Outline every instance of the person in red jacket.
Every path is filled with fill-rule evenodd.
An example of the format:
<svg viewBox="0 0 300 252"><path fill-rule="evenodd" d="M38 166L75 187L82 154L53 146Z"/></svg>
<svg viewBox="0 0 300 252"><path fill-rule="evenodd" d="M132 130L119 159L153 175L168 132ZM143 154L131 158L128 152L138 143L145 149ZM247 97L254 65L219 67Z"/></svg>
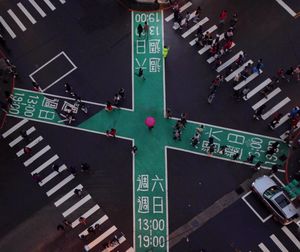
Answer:
<svg viewBox="0 0 300 252"><path fill-rule="evenodd" d="M228 14L227 10L222 10L219 16L219 24L222 25L224 24L226 19L228 15Z"/></svg>

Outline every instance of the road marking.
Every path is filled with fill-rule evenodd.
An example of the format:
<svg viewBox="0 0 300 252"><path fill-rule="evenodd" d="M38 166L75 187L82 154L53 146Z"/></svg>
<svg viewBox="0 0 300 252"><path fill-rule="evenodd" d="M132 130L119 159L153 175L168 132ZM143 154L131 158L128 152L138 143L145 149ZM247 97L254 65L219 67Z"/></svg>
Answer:
<svg viewBox="0 0 300 252"><path fill-rule="evenodd" d="M8 12L8 13L20 28L23 32L26 31L26 27L24 25L20 20L10 8L7 12Z"/></svg>
<svg viewBox="0 0 300 252"><path fill-rule="evenodd" d="M262 243L261 243L258 245L261 250L261 251L266 252L270 252L270 250Z"/></svg>
<svg viewBox="0 0 300 252"><path fill-rule="evenodd" d="M268 78L259 85L257 86L253 89L245 96L243 98L244 100L248 100L249 99L265 87L273 81L269 78Z"/></svg>
<svg viewBox="0 0 300 252"><path fill-rule="evenodd" d="M186 4L181 7L180 7L179 11L180 13L184 11L185 9L189 8L192 4L191 2L187 2ZM166 16L165 20L167 22L171 21L174 17L174 13L170 14L167 18Z"/></svg>
<svg viewBox="0 0 300 252"><path fill-rule="evenodd" d="M275 96L282 91L281 90L278 86L277 88L270 93L264 98L263 98L255 104L252 107L253 110L256 110L264 104Z"/></svg>
<svg viewBox="0 0 300 252"><path fill-rule="evenodd" d="M226 77L225 80L228 82L232 79L237 75L243 71L246 66L250 63L251 64L253 64L253 61L251 60L249 60L240 67Z"/></svg>
<svg viewBox="0 0 300 252"><path fill-rule="evenodd" d="M212 63L217 59L213 56L211 56L208 60L207 58L207 63L211 64ZM235 44L236 45L233 41L232 44L230 48L228 49L231 50L234 46L235 48Z"/></svg>
<svg viewBox="0 0 300 252"><path fill-rule="evenodd" d="M273 114L278 110L284 106L289 102L291 101L289 97L287 97L285 98L273 107L268 111L265 114L261 115L261 118L264 120L271 116Z"/></svg>
<svg viewBox="0 0 300 252"><path fill-rule="evenodd" d="M19 8L30 21L33 25L34 23L35 25L36 21L34 18L24 6L20 1L18 4L17 2L17 5Z"/></svg>
<svg viewBox="0 0 300 252"><path fill-rule="evenodd" d="M126 241L126 238L124 236L120 236L122 237L118 238L118 242L112 243L111 246L101 251L104 252L110 252L112 251L124 242Z"/></svg>
<svg viewBox="0 0 300 252"><path fill-rule="evenodd" d="M99 237L94 240L87 245L84 246L85 251L88 251L92 249L93 248L102 241L110 235L115 231L118 229L114 226L113 226L110 228L99 236Z"/></svg>
<svg viewBox="0 0 300 252"><path fill-rule="evenodd" d="M19 136L11 142L9 144L10 147L13 147L17 144L23 140L23 137L21 136ZM36 130L34 126L31 127L31 128L26 131L26 134L29 135Z"/></svg>
<svg viewBox="0 0 300 252"><path fill-rule="evenodd" d="M81 216L86 219L93 214L98 210L100 209L100 206L97 204L91 208L86 212L82 215ZM78 225L80 224L79 218L77 219L71 224L72 228L74 228Z"/></svg>
<svg viewBox="0 0 300 252"><path fill-rule="evenodd" d="M29 1L39 14L43 17L47 16L46 15L46 14L35 1L36 0L29 0Z"/></svg>
<svg viewBox="0 0 300 252"><path fill-rule="evenodd" d="M48 0L44 0L44 1L51 10L54 11L56 9L54 5Z"/></svg>
<svg viewBox="0 0 300 252"><path fill-rule="evenodd" d="M57 207L59 206L74 195L74 193L75 195L74 190L78 189L81 190L83 189L83 186L80 184L78 185L70 191L67 193L53 204Z"/></svg>
<svg viewBox="0 0 300 252"><path fill-rule="evenodd" d="M49 197L65 185L69 182L75 178L76 177L72 174L69 175L69 176L64 179L59 183L51 189L46 193L48 197Z"/></svg>
<svg viewBox="0 0 300 252"><path fill-rule="evenodd" d="M283 141L284 140L289 136L290 130L288 130L284 132L280 137ZM300 128L300 122L298 122L294 130L292 131L295 132Z"/></svg>
<svg viewBox="0 0 300 252"><path fill-rule="evenodd" d="M105 215L103 216L98 220L91 225L91 226L95 227L96 223L97 224L101 225L102 224L107 220L108 220L108 217L109 216ZM88 233L87 229L86 229L77 236L81 237L83 235L88 235Z"/></svg>
<svg viewBox="0 0 300 252"><path fill-rule="evenodd" d="M205 45L205 46L201 48L198 52L198 54L202 55L203 54L211 48L211 45ZM223 32L220 36L219 41L220 39L220 41L224 39L224 34ZM215 41L215 39L214 39L212 45Z"/></svg>
<svg viewBox="0 0 300 252"><path fill-rule="evenodd" d="M55 155L52 157L37 168L31 172L31 176L32 175L36 173L39 173L47 167L52 163L58 159L60 157L57 155Z"/></svg>
<svg viewBox="0 0 300 252"><path fill-rule="evenodd" d="M128 252L134 252L134 249L132 247L127 250L125 251Z"/></svg>
<svg viewBox="0 0 300 252"><path fill-rule="evenodd" d="M28 122L28 119L24 119L22 120L8 130L4 133L2 135L3 138L5 138L14 132L26 123Z"/></svg>
<svg viewBox="0 0 300 252"><path fill-rule="evenodd" d="M285 226L284 226L281 228L282 230L290 239L300 251L300 242L292 232Z"/></svg>
<svg viewBox="0 0 300 252"><path fill-rule="evenodd" d="M65 4L67 2L64 0L58 0L63 4Z"/></svg>
<svg viewBox="0 0 300 252"><path fill-rule="evenodd" d="M280 126L284 123L289 120L289 114L291 113L286 113L282 118L281 117L278 123L278 124L275 125L274 129L278 128Z"/></svg>
<svg viewBox="0 0 300 252"><path fill-rule="evenodd" d="M280 0L275 0L280 6L281 4L281 8L282 6L290 15L294 17L296 16L296 12L291 9L284 1Z"/></svg>
<svg viewBox="0 0 300 252"><path fill-rule="evenodd" d="M216 27L218 26L214 25L202 33L204 36L207 32L211 33L213 32L218 28ZM188 43L192 46L194 46L196 43L197 38L195 38Z"/></svg>
<svg viewBox="0 0 300 252"><path fill-rule="evenodd" d="M288 251L284 246L274 234L273 233L270 237L272 240L282 252L288 252Z"/></svg>
<svg viewBox="0 0 300 252"><path fill-rule="evenodd" d="M185 38L198 29L200 25L202 25L208 21L210 20L206 17L199 22L193 26L180 36L184 37L182 38Z"/></svg>
<svg viewBox="0 0 300 252"><path fill-rule="evenodd" d="M0 17L0 22L2 25L13 39L17 37L16 36L15 34L10 27L2 17L1 15Z"/></svg>
<svg viewBox="0 0 300 252"><path fill-rule="evenodd" d="M24 162L24 166L26 167L28 166L41 156L49 150L52 148L48 145L46 146L41 150L38 152L33 156L26 161Z"/></svg>
<svg viewBox="0 0 300 252"><path fill-rule="evenodd" d="M63 217L67 217L69 215L77 209L88 201L92 198L90 194L87 195L75 204L68 209L62 213Z"/></svg>
<svg viewBox="0 0 300 252"><path fill-rule="evenodd" d="M258 72L254 72L256 73L253 73L248 77L244 80L242 81L234 87L234 90L238 90L245 86L254 79L259 76ZM260 73L260 74L264 71L260 70L259 69Z"/></svg>
<svg viewBox="0 0 300 252"><path fill-rule="evenodd" d="M239 52L232 57L217 68L216 70L218 73L222 71L238 59L241 54L243 54L243 51L241 51Z"/></svg>
<svg viewBox="0 0 300 252"><path fill-rule="evenodd" d="M252 193L252 191L250 191L247 193L243 196L242 195L242 199L248 206L259 219L264 223L272 217L272 214L268 216L264 219L263 219L259 214L251 205L246 199L246 197Z"/></svg>
<svg viewBox="0 0 300 252"><path fill-rule="evenodd" d="M195 11L191 13L190 16L189 20L187 21L189 21L195 17L196 11ZM183 20L182 18L181 24L185 24L186 22L186 18L184 18ZM173 29L175 30L179 29L179 26L175 26L175 28L173 25Z"/></svg>
<svg viewBox="0 0 300 252"><path fill-rule="evenodd" d="M43 186L55 177L60 174L61 171L62 172L63 171L67 169L66 164L65 166L64 164L59 167L59 172L54 171L47 176L40 182L39 183L40 186Z"/></svg>
<svg viewBox="0 0 300 252"><path fill-rule="evenodd" d="M38 137L32 141L32 142L27 145L26 146L26 147L31 148L33 147L41 141L44 139L42 138L44 137L40 136ZM21 150L16 153L16 154L18 157L22 156L25 152L24 153L24 148L21 149Z"/></svg>

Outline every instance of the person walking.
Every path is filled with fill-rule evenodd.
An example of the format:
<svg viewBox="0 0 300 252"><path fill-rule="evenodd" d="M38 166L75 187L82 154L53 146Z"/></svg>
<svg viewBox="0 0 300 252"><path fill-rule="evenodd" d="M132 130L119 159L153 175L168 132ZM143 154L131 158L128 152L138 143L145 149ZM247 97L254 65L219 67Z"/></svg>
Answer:
<svg viewBox="0 0 300 252"><path fill-rule="evenodd" d="M144 80L146 80L144 76L144 73L142 68L140 67L138 71L137 76Z"/></svg>
<svg viewBox="0 0 300 252"><path fill-rule="evenodd" d="M223 28L225 21L228 15L228 14L227 10L222 10L219 16L219 28Z"/></svg>
<svg viewBox="0 0 300 252"><path fill-rule="evenodd" d="M55 163L52 165L52 169L56 172L59 173L60 172L59 169L59 165Z"/></svg>
<svg viewBox="0 0 300 252"><path fill-rule="evenodd" d="M143 28L141 24L139 24L137 28L138 35L140 38L143 31Z"/></svg>
<svg viewBox="0 0 300 252"><path fill-rule="evenodd" d="M116 136L116 129L112 128L111 129L106 131L106 135L107 137L111 137L115 138Z"/></svg>
<svg viewBox="0 0 300 252"><path fill-rule="evenodd" d="M74 194L78 196L80 199L82 196L82 189L75 188L77 189L74 190Z"/></svg>
<svg viewBox="0 0 300 252"><path fill-rule="evenodd" d="M291 68L287 69L285 73L287 82L290 82L292 79L294 72L294 68L293 67L289 67Z"/></svg>
<svg viewBox="0 0 300 252"><path fill-rule="evenodd" d="M87 163L85 162L80 164L82 165L79 167L81 167L81 171L84 172L86 172L90 170L90 165Z"/></svg>
<svg viewBox="0 0 300 252"><path fill-rule="evenodd" d="M118 93L122 100L126 99L125 98L125 89L124 88L120 88L118 92Z"/></svg>
<svg viewBox="0 0 300 252"><path fill-rule="evenodd" d="M136 145L135 145L131 147L131 153L134 155L137 153L138 149Z"/></svg>
<svg viewBox="0 0 300 252"><path fill-rule="evenodd" d="M166 62L166 59L168 55L169 51L169 47L165 45L163 49L163 56Z"/></svg>
<svg viewBox="0 0 300 252"><path fill-rule="evenodd" d="M235 12L232 17L230 21L230 25L231 27L235 27L236 23L237 25L238 19L238 14Z"/></svg>
<svg viewBox="0 0 300 252"><path fill-rule="evenodd" d="M257 171L261 169L261 165L264 164L260 161L259 161L255 164L254 169L254 171Z"/></svg>
<svg viewBox="0 0 300 252"><path fill-rule="evenodd" d="M192 137L191 141L191 145L195 148L199 148L198 147L197 145L199 144L199 138L195 137Z"/></svg>
<svg viewBox="0 0 300 252"><path fill-rule="evenodd" d="M209 137L208 140L208 146L212 146L210 145L214 144L214 138L213 137Z"/></svg>
<svg viewBox="0 0 300 252"><path fill-rule="evenodd" d="M147 22L145 22L144 25L143 30L146 37L146 39L148 39L149 31L149 26Z"/></svg>
<svg viewBox="0 0 300 252"><path fill-rule="evenodd" d="M187 113L183 112L185 113L181 113L180 117L180 121L182 124L184 128L185 128L187 121Z"/></svg>
<svg viewBox="0 0 300 252"><path fill-rule="evenodd" d="M262 71L261 70L264 65L263 66L262 59L259 59L257 62L256 67L255 67L258 74L260 74Z"/></svg>
<svg viewBox="0 0 300 252"><path fill-rule="evenodd" d="M79 219L79 223L83 225L87 225L87 221L86 218L85 218L82 216L80 216Z"/></svg>
<svg viewBox="0 0 300 252"><path fill-rule="evenodd" d="M20 133L20 134L23 138L26 143L28 144L31 140L28 135L26 131L25 130L21 130Z"/></svg>
<svg viewBox="0 0 300 252"><path fill-rule="evenodd" d="M255 120L260 120L261 118L261 116L263 112L266 107L266 105L264 104L256 110L254 116L253 114L253 118L257 119Z"/></svg>
<svg viewBox="0 0 300 252"><path fill-rule="evenodd" d="M237 160L239 158L240 154L241 153L236 153L232 156L233 160Z"/></svg>
<svg viewBox="0 0 300 252"><path fill-rule="evenodd" d="M296 66L294 70L294 74L296 75L296 80L299 81L300 81L300 65L299 65L297 66Z"/></svg>
<svg viewBox="0 0 300 252"><path fill-rule="evenodd" d="M167 108L166 110L166 114L165 115L166 119L170 119L171 116L172 118L172 113L171 109Z"/></svg>
<svg viewBox="0 0 300 252"><path fill-rule="evenodd" d="M30 147L26 146L23 148L23 150L25 155L27 155L31 156L32 155L31 152L32 154L32 149Z"/></svg>
<svg viewBox="0 0 300 252"><path fill-rule="evenodd" d="M38 183L40 183L42 180L39 174L38 173L34 173L33 175L32 173L32 178Z"/></svg>
<svg viewBox="0 0 300 252"><path fill-rule="evenodd" d="M201 11L201 7L199 5L196 10L195 15L193 19L194 24L195 23L198 23L200 20Z"/></svg>
<svg viewBox="0 0 300 252"><path fill-rule="evenodd" d="M32 85L34 90L38 92L42 92L42 90L38 83L34 81L32 81Z"/></svg>
<svg viewBox="0 0 300 252"><path fill-rule="evenodd" d="M215 144L211 144L213 145L210 145L208 150L209 156L212 156L214 152L215 148Z"/></svg>
<svg viewBox="0 0 300 252"><path fill-rule="evenodd" d="M186 28L189 28L189 23L191 15L189 11L187 11L185 17L185 24Z"/></svg>
<svg viewBox="0 0 300 252"><path fill-rule="evenodd" d="M75 95L71 86L69 85L71 84L66 83L64 84L65 90L65 92L71 95L71 96L75 96Z"/></svg>
<svg viewBox="0 0 300 252"><path fill-rule="evenodd" d="M176 142L177 140L181 141L181 130L177 129L175 129L175 131L173 133L173 138Z"/></svg>
<svg viewBox="0 0 300 252"><path fill-rule="evenodd" d="M252 163L253 163L255 156L256 155L250 154L246 160L245 162Z"/></svg>
<svg viewBox="0 0 300 252"><path fill-rule="evenodd" d="M105 110L109 112L113 111L113 107L110 101L107 101L106 104Z"/></svg>
<svg viewBox="0 0 300 252"><path fill-rule="evenodd" d="M221 145L223 146L220 146L219 153L220 154L224 155L226 150L226 148L227 148L229 147L225 145Z"/></svg>
<svg viewBox="0 0 300 252"><path fill-rule="evenodd" d="M278 111L272 120L268 125L270 129L274 130L274 129L279 122L283 115L282 113L278 113Z"/></svg>

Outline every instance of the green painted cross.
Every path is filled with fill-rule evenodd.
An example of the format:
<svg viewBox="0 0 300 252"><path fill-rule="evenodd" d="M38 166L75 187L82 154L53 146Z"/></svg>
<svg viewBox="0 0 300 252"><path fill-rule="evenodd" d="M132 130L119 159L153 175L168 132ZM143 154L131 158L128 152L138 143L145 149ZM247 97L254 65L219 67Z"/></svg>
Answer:
<svg viewBox="0 0 300 252"><path fill-rule="evenodd" d="M277 153L271 156L264 153L277 139L266 136L200 123L205 126L201 136L199 148L195 148L190 144L191 138L194 134L195 130L201 124L198 122L188 121L181 141L175 141L172 136L172 127L176 124L177 118L166 119L164 115L165 109L165 90L163 48L163 12L144 13L140 12L132 12L132 56L133 110L119 109L109 112L102 110L78 126L77 129L86 130L100 134L104 134L107 129L116 128L118 137L132 140L134 145L138 146L138 152L133 158L133 188L134 200L133 204L134 226L134 243L135 251L168 251L168 204L167 149L173 149L208 156L208 138L213 137L216 148L215 153L212 157L228 161L249 164L244 162L250 153L256 155L255 162L262 161L268 170L274 163L282 164L278 157L283 154L287 155L288 147L284 144L280 144ZM56 124L63 124L62 120L56 112L58 99L51 99L45 94L16 88L14 95L15 106L10 112L11 116L24 118ZM157 119L154 129L150 130L145 126L144 121L148 115ZM149 32L138 35L137 28L139 24L143 25L147 20L149 27ZM143 68L145 75L145 80L137 75L139 68ZM218 153L219 147L226 144L227 148L224 153ZM232 158L235 153L241 154L236 161Z"/></svg>

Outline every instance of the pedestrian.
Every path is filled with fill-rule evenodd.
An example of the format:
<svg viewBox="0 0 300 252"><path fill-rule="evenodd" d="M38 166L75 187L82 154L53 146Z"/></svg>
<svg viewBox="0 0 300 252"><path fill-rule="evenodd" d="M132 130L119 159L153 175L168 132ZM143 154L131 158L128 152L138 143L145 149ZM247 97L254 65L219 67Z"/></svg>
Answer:
<svg viewBox="0 0 300 252"><path fill-rule="evenodd" d="M52 165L52 169L58 173L59 173L59 165L55 163Z"/></svg>
<svg viewBox="0 0 300 252"><path fill-rule="evenodd" d="M106 131L106 135L107 137L111 137L115 138L116 136L116 129L112 128L111 129Z"/></svg>
<svg viewBox="0 0 300 252"><path fill-rule="evenodd" d="M24 153L27 155L31 156L32 150L30 147L26 146L23 148Z"/></svg>
<svg viewBox="0 0 300 252"><path fill-rule="evenodd" d="M85 172L89 171L90 167L91 166L87 163L85 162L80 164L82 165L79 167L81 167L81 171L84 172Z"/></svg>
<svg viewBox="0 0 300 252"><path fill-rule="evenodd" d="M163 56L166 61L167 56L169 52L169 47L165 45L163 49Z"/></svg>
<svg viewBox="0 0 300 252"><path fill-rule="evenodd" d="M261 169L261 165L264 164L260 161L259 161L255 164L254 169L256 171L257 171Z"/></svg>
<svg viewBox="0 0 300 252"><path fill-rule="evenodd" d="M134 155L137 153L138 149L136 145L135 145L131 147L131 153Z"/></svg>
<svg viewBox="0 0 300 252"><path fill-rule="evenodd" d="M180 121L185 129L185 126L187 122L187 113L183 112L185 113L181 113L180 117Z"/></svg>
<svg viewBox="0 0 300 252"><path fill-rule="evenodd" d="M94 233L95 235L95 230L93 226L90 226L87 230L89 234Z"/></svg>
<svg viewBox="0 0 300 252"><path fill-rule="evenodd" d="M42 90L40 86L39 87L39 83L38 85L35 81L32 81L33 88L35 91L42 92Z"/></svg>
<svg viewBox="0 0 300 252"><path fill-rule="evenodd" d="M113 101L114 105L119 108L120 103L121 99L121 97L117 92L114 96Z"/></svg>
<svg viewBox="0 0 300 252"><path fill-rule="evenodd" d="M195 148L198 148L197 144L198 146L199 143L199 134L196 134L196 135L192 137L191 141L191 145Z"/></svg>
<svg viewBox="0 0 300 252"><path fill-rule="evenodd" d="M65 229L63 225L62 224L58 224L57 227L58 232L59 230L64 231L65 231Z"/></svg>
<svg viewBox="0 0 300 252"><path fill-rule="evenodd" d="M66 113L66 119L67 119L69 124L71 124L72 121L75 121L75 117L74 113L72 109L69 109Z"/></svg>
<svg viewBox="0 0 300 252"><path fill-rule="evenodd" d="M294 68L293 67L289 67L291 68L287 69L285 73L287 81L290 82L292 79L294 72Z"/></svg>
<svg viewBox="0 0 300 252"><path fill-rule="evenodd" d="M75 167L74 166L70 166L69 169L70 173L74 175L78 172L77 171Z"/></svg>
<svg viewBox="0 0 300 252"><path fill-rule="evenodd" d="M107 101L106 104L105 110L109 112L113 111L113 107L110 101Z"/></svg>
<svg viewBox="0 0 300 252"><path fill-rule="evenodd" d="M271 173L273 173L273 174L277 172L279 170L280 166L276 164L272 165L271 169Z"/></svg>
<svg viewBox="0 0 300 252"><path fill-rule="evenodd" d="M149 28L149 26L147 22L145 22L144 25L143 29L145 36L146 34L146 40L148 38Z"/></svg>
<svg viewBox="0 0 300 252"><path fill-rule="evenodd" d="M189 24L190 18L191 15L189 11L187 11L185 17L185 24L187 28L189 28Z"/></svg>
<svg viewBox="0 0 300 252"><path fill-rule="evenodd" d="M166 114L165 115L166 119L170 119L171 116L172 118L172 113L171 109L167 108L166 110Z"/></svg>
<svg viewBox="0 0 300 252"><path fill-rule="evenodd" d="M296 80L299 81L300 81L300 66L299 64L296 68L295 66L294 73L296 76Z"/></svg>
<svg viewBox="0 0 300 252"><path fill-rule="evenodd" d="M224 24L228 14L227 10L222 10L219 16L219 26L223 27Z"/></svg>
<svg viewBox="0 0 300 252"><path fill-rule="evenodd" d="M31 140L28 135L26 131L25 130L21 130L20 133L20 134L26 143L28 144Z"/></svg>
<svg viewBox="0 0 300 252"><path fill-rule="evenodd" d="M195 23L198 23L200 20L201 8L199 5L196 10L195 15L193 19L194 24Z"/></svg>
<svg viewBox="0 0 300 252"><path fill-rule="evenodd" d="M77 188L74 190L74 194L81 198L82 194L82 190Z"/></svg>
<svg viewBox="0 0 300 252"><path fill-rule="evenodd" d="M227 148L229 147L225 145L221 145L223 146L220 146L219 153L220 154L224 155L226 150L226 148Z"/></svg>
<svg viewBox="0 0 300 252"><path fill-rule="evenodd" d="M232 156L233 160L234 160L238 159L240 155L240 153L236 153Z"/></svg>
<svg viewBox="0 0 300 252"><path fill-rule="evenodd" d="M142 31L143 33L143 28L141 24L139 24L137 28L137 32L139 37L141 37Z"/></svg>
<svg viewBox="0 0 300 252"><path fill-rule="evenodd" d="M66 90L64 91L72 96L74 96L75 95L71 86L67 83L64 84L65 89Z"/></svg>
<svg viewBox="0 0 300 252"><path fill-rule="evenodd" d="M63 222L66 227L72 227L72 226L71 222L66 219L64 219Z"/></svg>
<svg viewBox="0 0 300 252"><path fill-rule="evenodd" d="M244 64L246 56L245 55L242 51L239 55L238 59L235 61L236 65L239 67L243 64Z"/></svg>
<svg viewBox="0 0 300 252"><path fill-rule="evenodd" d="M176 140L177 140L181 141L181 130L177 129L173 132L173 139Z"/></svg>
<svg viewBox="0 0 300 252"><path fill-rule="evenodd" d="M276 80L277 84L281 79L286 79L285 74L285 72L283 68L279 68L276 73Z"/></svg>
<svg viewBox="0 0 300 252"><path fill-rule="evenodd" d="M233 37L234 33L233 32L233 27L230 27L227 31L224 36L227 41L228 39Z"/></svg>
<svg viewBox="0 0 300 252"><path fill-rule="evenodd" d="M268 150L267 150L265 154L265 155L269 155L272 156L276 151L277 150L272 148Z"/></svg>
<svg viewBox="0 0 300 252"><path fill-rule="evenodd" d="M264 103L263 105L256 110L254 116L253 114L253 118L257 119L255 120L260 120L261 118L261 116L266 106Z"/></svg>
<svg viewBox="0 0 300 252"><path fill-rule="evenodd" d="M209 155L213 155L213 153L215 149L215 145L213 143L211 146L210 144L208 151Z"/></svg>
<svg viewBox="0 0 300 252"><path fill-rule="evenodd" d="M35 174L32 174L33 179L38 183L40 183L42 180L39 174L37 173L33 173Z"/></svg>
<svg viewBox="0 0 300 252"><path fill-rule="evenodd" d="M293 108L289 114L289 118L293 119L294 118L295 118L300 111L300 108L297 106Z"/></svg>
<svg viewBox="0 0 300 252"><path fill-rule="evenodd" d="M197 132L200 136L200 138L204 130L204 125L199 125L201 126L196 128L196 134Z"/></svg>
<svg viewBox="0 0 300 252"><path fill-rule="evenodd" d="M137 76L144 80L146 80L144 76L144 73L142 68L140 67L138 71Z"/></svg>
<svg viewBox="0 0 300 252"><path fill-rule="evenodd" d="M255 67L258 74L260 74L262 71L261 70L264 65L263 66L262 59L259 59L257 62L256 67Z"/></svg>
<svg viewBox="0 0 300 252"><path fill-rule="evenodd" d="M85 218L81 216L80 218L79 216L79 223L84 225L88 225L87 224L86 218Z"/></svg>
<svg viewBox="0 0 300 252"><path fill-rule="evenodd" d="M247 99L247 95L250 91L250 88L246 85L242 90L242 96L246 98L244 99Z"/></svg>
<svg viewBox="0 0 300 252"><path fill-rule="evenodd" d="M237 24L238 20L238 14L235 12L232 17L230 21L230 26L233 27Z"/></svg>
<svg viewBox="0 0 300 252"><path fill-rule="evenodd" d="M255 156L256 155L250 154L246 160L245 162L253 163Z"/></svg>
<svg viewBox="0 0 300 252"><path fill-rule="evenodd" d="M120 88L118 92L118 93L122 100L126 99L125 98L125 89L124 88Z"/></svg>
<svg viewBox="0 0 300 252"><path fill-rule="evenodd" d="M270 128L270 129L274 130L274 129L279 122L283 115L282 113L278 113L278 111L272 120L268 125Z"/></svg>
<svg viewBox="0 0 300 252"><path fill-rule="evenodd" d="M214 138L213 137L209 137L208 140L208 146L212 146L210 145L214 144Z"/></svg>
<svg viewBox="0 0 300 252"><path fill-rule="evenodd" d="M230 52L231 49L233 45L233 40L232 39L228 39L224 45L223 48L224 52Z"/></svg>

